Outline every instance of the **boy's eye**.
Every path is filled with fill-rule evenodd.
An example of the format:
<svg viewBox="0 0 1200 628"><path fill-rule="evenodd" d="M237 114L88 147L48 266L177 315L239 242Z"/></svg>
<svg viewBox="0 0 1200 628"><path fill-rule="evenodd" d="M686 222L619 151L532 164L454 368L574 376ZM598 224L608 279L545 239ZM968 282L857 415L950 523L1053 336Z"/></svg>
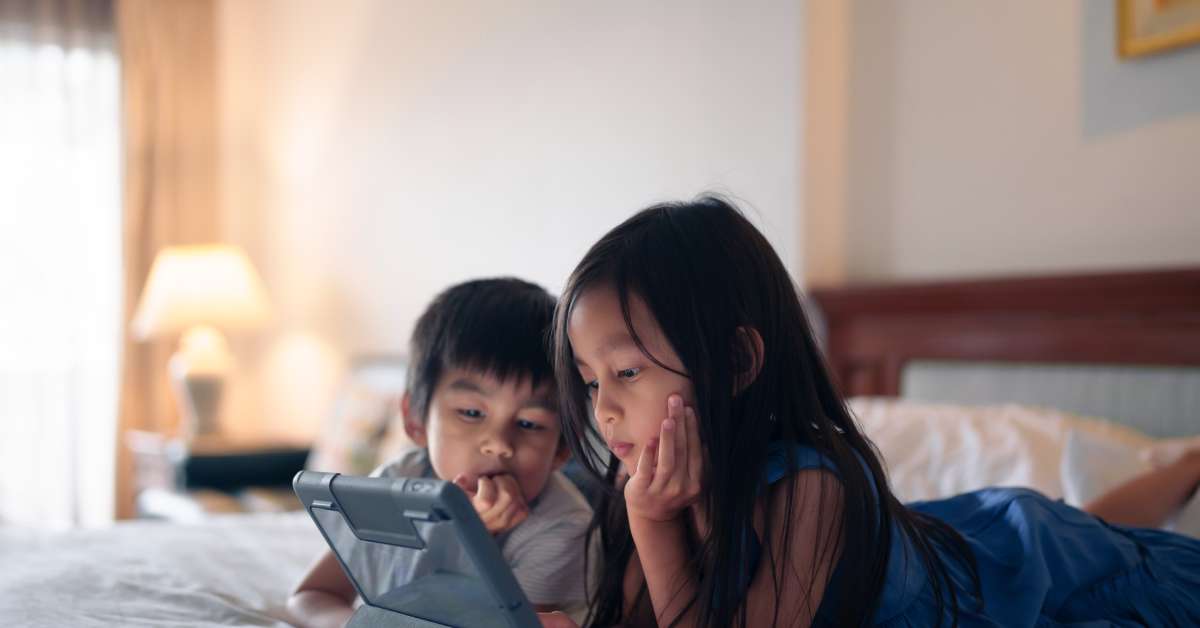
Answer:
<svg viewBox="0 0 1200 628"><path fill-rule="evenodd" d="M525 419L517 419L517 426L524 430L539 430L546 429L541 425L536 423Z"/></svg>
<svg viewBox="0 0 1200 628"><path fill-rule="evenodd" d="M640 368L630 368L617 371L618 378L625 379L630 379L637 376L641 370Z"/></svg>
<svg viewBox="0 0 1200 628"><path fill-rule="evenodd" d="M473 422L483 418L483 414L480 410L474 409L458 409L458 414L465 419Z"/></svg>

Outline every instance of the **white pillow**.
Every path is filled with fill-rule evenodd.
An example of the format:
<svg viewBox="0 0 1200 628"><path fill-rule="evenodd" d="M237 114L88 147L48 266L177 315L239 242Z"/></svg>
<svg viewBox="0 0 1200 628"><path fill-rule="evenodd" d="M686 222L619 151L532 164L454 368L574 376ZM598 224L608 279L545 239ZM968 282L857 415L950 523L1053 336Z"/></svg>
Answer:
<svg viewBox="0 0 1200 628"><path fill-rule="evenodd" d="M854 398L849 401L849 406L863 430L879 449L886 465L892 490L902 502L942 498L989 486L1023 486L1033 488L1053 498L1063 497L1060 467L1067 433L1074 429L1097 434L1112 440L1149 444L1149 439L1135 430L1100 420L1090 419L1051 409L1013 404L984 406L926 403L890 398Z"/></svg>
<svg viewBox="0 0 1200 628"><path fill-rule="evenodd" d="M847 403L863 431L880 450L893 492L904 502L947 497L988 486L1027 486L1077 507L1150 468L1169 464L1189 449L1200 448L1200 437L1156 440L1129 427L1046 408L1016 405L980 406L926 403L892 398L853 398ZM1168 528L1200 538L1200 493L1186 505Z"/></svg>
<svg viewBox="0 0 1200 628"><path fill-rule="evenodd" d="M1062 460L1061 471L1065 502L1079 507L1136 476L1173 462L1189 449L1200 448L1200 437L1155 440L1144 436L1142 442L1124 441L1106 437L1102 434L1073 430L1068 434ZM1198 493L1169 521L1164 525L1165 529L1200 538L1200 493Z"/></svg>

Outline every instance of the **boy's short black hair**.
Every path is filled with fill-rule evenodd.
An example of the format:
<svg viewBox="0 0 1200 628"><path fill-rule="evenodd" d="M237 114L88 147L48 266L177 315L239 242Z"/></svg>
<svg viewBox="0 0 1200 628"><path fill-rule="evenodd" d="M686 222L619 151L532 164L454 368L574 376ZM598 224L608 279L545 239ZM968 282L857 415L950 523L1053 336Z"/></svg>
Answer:
<svg viewBox="0 0 1200 628"><path fill-rule="evenodd" d="M528 378L534 388L553 377L547 342L556 302L555 298L540 286L517 278L505 277L467 281L448 288L434 299L418 320L411 338L407 385L411 413L421 422L426 421L433 393L444 372L452 368L465 368L490 374L501 380Z"/></svg>

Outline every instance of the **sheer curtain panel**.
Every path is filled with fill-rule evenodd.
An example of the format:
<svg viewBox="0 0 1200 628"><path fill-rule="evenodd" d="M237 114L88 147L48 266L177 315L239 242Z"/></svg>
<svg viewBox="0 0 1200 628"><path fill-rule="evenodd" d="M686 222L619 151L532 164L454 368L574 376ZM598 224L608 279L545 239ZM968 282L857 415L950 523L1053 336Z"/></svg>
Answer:
<svg viewBox="0 0 1200 628"><path fill-rule="evenodd" d="M112 3L108 0L0 0L0 523L61 527L102 524L112 520L122 310L119 70L114 33Z"/></svg>

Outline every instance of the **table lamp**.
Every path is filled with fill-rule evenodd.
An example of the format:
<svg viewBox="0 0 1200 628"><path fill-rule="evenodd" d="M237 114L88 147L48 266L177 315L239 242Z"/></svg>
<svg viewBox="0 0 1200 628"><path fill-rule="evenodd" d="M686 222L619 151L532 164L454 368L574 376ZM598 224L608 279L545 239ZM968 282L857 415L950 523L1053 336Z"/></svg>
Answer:
<svg viewBox="0 0 1200 628"><path fill-rule="evenodd" d="M167 246L156 256L132 321L132 331L137 339L164 338L181 332L178 349L169 360L169 374L180 409L183 435L188 438L214 434L218 428L217 419L224 380L232 367L233 359L222 331L244 331L262 327L270 318L270 308L259 277L247 257L239 248L225 245Z"/></svg>

